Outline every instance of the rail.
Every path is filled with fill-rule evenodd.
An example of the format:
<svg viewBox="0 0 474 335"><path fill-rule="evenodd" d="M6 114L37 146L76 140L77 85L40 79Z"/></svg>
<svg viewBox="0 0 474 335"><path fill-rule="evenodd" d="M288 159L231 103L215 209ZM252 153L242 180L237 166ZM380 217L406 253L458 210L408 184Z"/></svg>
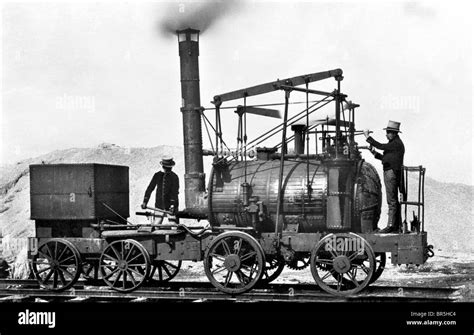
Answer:
<svg viewBox="0 0 474 335"><path fill-rule="evenodd" d="M36 282L32 280L23 281L3 280L0 283L0 301L16 301L27 302L40 300L44 301L54 301L61 300L65 302L116 301L131 301L135 302L176 300L183 301L223 301L246 302L345 302L350 301L354 302L379 301L389 302L393 301L430 302L456 301L460 299L459 291L462 287L444 287L438 288L410 286L392 286L372 285L362 292L356 295L348 297L336 297L323 291L313 284L272 284L258 287L247 293L236 296L228 295L217 290L209 282L172 282L160 287L155 285L143 287L132 292L124 293L114 291L107 287L88 286L86 282L79 282L72 290L61 292L55 292L39 288Z"/></svg>

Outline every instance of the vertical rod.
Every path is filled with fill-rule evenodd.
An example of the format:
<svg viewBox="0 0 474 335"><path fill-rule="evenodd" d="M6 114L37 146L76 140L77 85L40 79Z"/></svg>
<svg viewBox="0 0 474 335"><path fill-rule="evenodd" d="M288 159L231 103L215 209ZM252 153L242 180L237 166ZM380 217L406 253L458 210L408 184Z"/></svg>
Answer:
<svg viewBox="0 0 474 335"><path fill-rule="evenodd" d="M216 146L216 156L219 156L219 130L220 132L219 126L219 122L220 106L216 105L215 116L215 128L216 142L215 140Z"/></svg>
<svg viewBox="0 0 474 335"><path fill-rule="evenodd" d="M244 116L243 127L244 138L243 136L244 143L243 141L244 147L244 181L246 185L247 183L247 154L246 156L247 150L247 129L246 124L247 126L246 117L247 113L246 112L246 97L244 97L244 111L243 118Z"/></svg>
<svg viewBox="0 0 474 335"><path fill-rule="evenodd" d="M311 193L311 189L309 171L309 146L310 142L309 137L309 93L310 92L306 91L306 152L307 156L306 163L307 187L306 187L308 195L308 199L310 199ZM306 83L306 88L308 91L309 87L308 81ZM303 205L304 203L304 198L303 200Z"/></svg>
<svg viewBox="0 0 474 335"><path fill-rule="evenodd" d="M240 134L240 128L241 124L240 115L238 115L238 119L237 136L236 153L237 158L239 154L239 150Z"/></svg>
<svg viewBox="0 0 474 335"><path fill-rule="evenodd" d="M405 175L404 182L405 185L404 185L406 196L406 201L408 201L408 169L404 168L406 169L403 171ZM405 205L405 220L409 221L408 220L407 215L407 209L408 205L406 203Z"/></svg>
<svg viewBox="0 0 474 335"><path fill-rule="evenodd" d="M318 136L317 127L315 127L315 143L316 150L315 152L317 156L318 153Z"/></svg>
<svg viewBox="0 0 474 335"><path fill-rule="evenodd" d="M335 143L336 159L338 159L339 155L339 149L340 129L340 80L337 80L337 85L336 104L336 108L335 112L336 116L336 126Z"/></svg>
<svg viewBox="0 0 474 335"><path fill-rule="evenodd" d="M326 134L325 131L324 124L322 124L322 149L323 153L326 146L326 142L325 144L326 139L325 138Z"/></svg>
<svg viewBox="0 0 474 335"><path fill-rule="evenodd" d="M219 112L219 133L220 147L221 153L225 152L223 150L223 146L222 131L222 127L221 120L220 109Z"/></svg>
<svg viewBox="0 0 474 335"><path fill-rule="evenodd" d="M419 181L418 186L418 218L421 219L421 205L422 207L421 198L422 189L421 185L422 173L422 168L420 165L418 168L419 171L418 172Z"/></svg>
<svg viewBox="0 0 474 335"><path fill-rule="evenodd" d="M280 241L279 230L280 225L280 221L282 202L282 194L283 192L282 187L283 183L284 161L285 152L283 149L286 142L286 134L288 115L288 108L290 91L285 89L285 108L283 125L282 138L282 150L280 159L279 176L278 188L277 205L277 210L276 214L275 227L276 243L278 248Z"/></svg>
<svg viewBox="0 0 474 335"><path fill-rule="evenodd" d="M425 176L425 168L423 168L422 171L422 176L423 180L422 187L423 204L422 213L422 231L424 231L424 192Z"/></svg>
<svg viewBox="0 0 474 335"><path fill-rule="evenodd" d="M356 128L355 117L355 108L352 108L352 119L354 130L356 129L355 126Z"/></svg>
<svg viewBox="0 0 474 335"><path fill-rule="evenodd" d="M418 203L421 203L421 176L422 178L421 174L422 170L421 171L421 166L419 166L419 179L418 190L419 188L418 197ZM420 205L418 208L418 217L421 218L420 213Z"/></svg>

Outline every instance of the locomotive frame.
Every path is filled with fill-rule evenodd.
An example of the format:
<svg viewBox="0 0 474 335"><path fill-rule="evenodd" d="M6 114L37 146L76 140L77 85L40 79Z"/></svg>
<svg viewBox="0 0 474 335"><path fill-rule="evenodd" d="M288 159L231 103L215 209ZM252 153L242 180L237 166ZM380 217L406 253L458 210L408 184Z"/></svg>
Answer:
<svg viewBox="0 0 474 335"><path fill-rule="evenodd" d="M198 58L199 31L189 28L178 32L181 63L182 106L186 171L185 178L186 209L175 213L148 206L152 212L137 212L137 214L159 219L159 223L133 225L128 222L128 205L120 198L114 202L115 191L128 198L128 174L110 172L124 167L92 165L96 169L105 169L103 185L113 195L102 197L94 195L98 188L86 186L84 202L69 201L68 196L54 200L52 193L42 200L43 210L39 216L32 185L32 219L36 219L36 237L30 239L29 255L32 271L41 285L52 290L64 290L72 287L80 276L100 278L115 291L130 292L151 279L163 284L175 277L183 261L203 261L204 270L210 282L221 291L232 295L244 293L258 284L268 283L277 278L286 265L297 270L309 266L317 286L329 293L342 296L355 294L376 280L382 274L388 252L393 264L422 264L432 255L420 210L424 206L423 185L425 169L421 167L406 167L404 172L415 171L419 173L418 201L402 201L407 221L407 206L418 206L418 220L412 223L412 230L394 234L379 234L375 229L380 216L381 196L380 178L372 166L364 161L355 138L362 133L355 128L355 108L359 107L341 93L342 70L338 69L294 77L214 96L216 123L211 125L200 104ZM271 132L282 135L281 140L274 148L259 148L256 161L247 161L246 114L251 113L267 116L275 115L271 110L246 105L249 97L279 90L285 93L285 110L282 124ZM225 145L222 135L220 116L222 103L243 98L243 105L236 108L239 120L238 156L230 159L219 154ZM52 168L63 172L71 178L40 178L39 183L54 185L68 180L77 186L77 175L71 172L76 166L43 166L30 166L30 170ZM294 118L288 118L289 97L293 91L306 94L306 109ZM335 102L335 118L323 120L310 126L309 115L330 102ZM215 131L215 142L211 151L202 150L201 119ZM309 89L309 83L335 77L338 86L332 93ZM213 167L206 192L202 158L206 153L214 156ZM179 218L206 219L211 225L189 226L179 223ZM309 94L325 96L320 106L309 107ZM291 199L286 198L291 183L302 184L293 193ZM316 152L309 153L310 134L315 136ZM288 153L288 143L295 139L295 153ZM115 190L113 185L126 183L126 190ZM286 136L290 125L295 132L293 136ZM321 152L318 152L318 135L321 135ZM303 119L307 122L302 125L296 122ZM161 223L165 216L170 223ZM92 205L92 212L84 210ZM72 215L60 216L64 212Z"/></svg>

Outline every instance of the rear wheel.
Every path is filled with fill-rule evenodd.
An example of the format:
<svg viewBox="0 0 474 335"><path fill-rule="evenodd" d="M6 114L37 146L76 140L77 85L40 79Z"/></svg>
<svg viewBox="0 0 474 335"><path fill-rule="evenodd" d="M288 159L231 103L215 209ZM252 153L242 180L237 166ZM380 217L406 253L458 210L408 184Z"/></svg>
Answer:
<svg viewBox="0 0 474 335"><path fill-rule="evenodd" d="M52 291L60 291L65 290L73 286L79 278L81 271L81 266L80 255L77 249L72 243L67 240L58 238L54 238L40 245L37 253L32 260L32 270L40 285Z"/></svg>
<svg viewBox="0 0 474 335"><path fill-rule="evenodd" d="M174 278L178 273L182 264L182 261L164 260L160 260L158 261L153 261L148 279L151 283L162 283L167 282Z"/></svg>
<svg viewBox="0 0 474 335"><path fill-rule="evenodd" d="M128 239L115 241L109 244L104 250L100 258L100 272L105 283L113 289L122 292L129 292L135 290L143 284L147 278L150 268L150 258L148 252L141 244L134 240Z"/></svg>

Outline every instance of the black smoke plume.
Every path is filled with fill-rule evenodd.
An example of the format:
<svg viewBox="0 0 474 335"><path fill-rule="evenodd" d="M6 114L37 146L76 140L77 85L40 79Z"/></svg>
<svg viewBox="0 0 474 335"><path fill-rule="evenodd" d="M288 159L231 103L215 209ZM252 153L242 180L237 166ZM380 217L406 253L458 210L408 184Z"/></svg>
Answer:
<svg viewBox="0 0 474 335"><path fill-rule="evenodd" d="M219 20L231 13L236 6L237 1L234 0L220 1L182 2L173 3L167 8L166 13L160 25L160 30L164 35L175 34L176 30L184 29L188 27L199 30L203 33L216 23Z"/></svg>

